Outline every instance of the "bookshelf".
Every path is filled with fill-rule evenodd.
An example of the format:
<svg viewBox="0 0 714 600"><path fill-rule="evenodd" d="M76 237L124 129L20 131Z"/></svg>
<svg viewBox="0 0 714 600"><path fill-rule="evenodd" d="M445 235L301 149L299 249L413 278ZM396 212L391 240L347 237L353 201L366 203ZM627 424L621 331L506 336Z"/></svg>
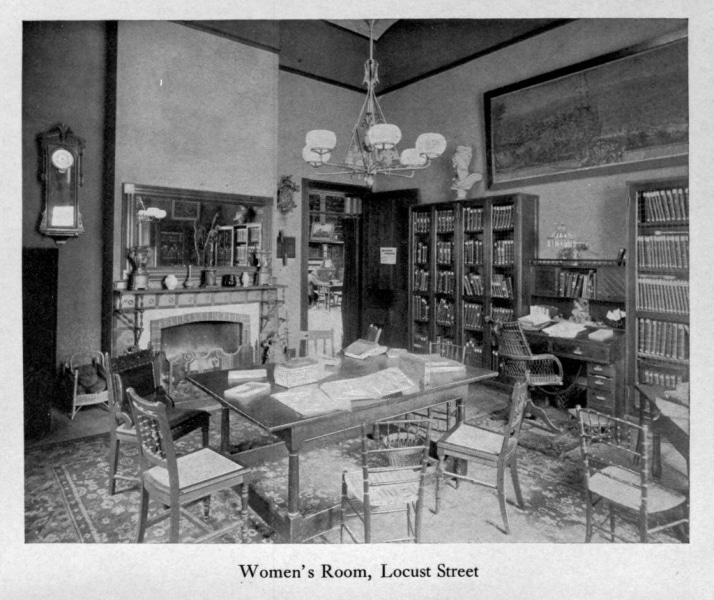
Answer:
<svg viewBox="0 0 714 600"><path fill-rule="evenodd" d="M532 296L529 304L554 306L564 317L569 317L575 299L588 299L590 312L592 320L607 322L606 316L608 311L618 308L625 309L626 301L626 260L576 259L571 260L555 259L536 259L531 261L530 270ZM616 328L615 324L607 323Z"/></svg>
<svg viewBox="0 0 714 600"><path fill-rule="evenodd" d="M687 177L629 183L629 199L630 233L628 275L632 283L629 287L627 300L628 332L629 380L631 384L640 383L673 389L680 383L689 382L689 202ZM630 411L634 412L640 407L633 389L629 395L631 400Z"/></svg>
<svg viewBox="0 0 714 600"><path fill-rule="evenodd" d="M233 266L255 266L257 252L261 249L262 228L260 224L233 225Z"/></svg>
<svg viewBox="0 0 714 600"><path fill-rule="evenodd" d="M447 341L465 346L473 363L498 368L494 342L489 327L483 327L486 315L501 320L509 320L527 313L530 294L529 264L536 246L537 196L518 193L477 199L416 205L410 210L410 264L411 268L409 333L410 349L415 352L427 352L429 341Z"/></svg>

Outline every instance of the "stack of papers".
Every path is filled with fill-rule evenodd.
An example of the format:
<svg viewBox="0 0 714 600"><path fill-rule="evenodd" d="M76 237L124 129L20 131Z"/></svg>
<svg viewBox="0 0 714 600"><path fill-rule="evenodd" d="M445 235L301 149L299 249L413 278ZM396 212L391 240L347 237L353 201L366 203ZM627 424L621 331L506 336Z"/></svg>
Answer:
<svg viewBox="0 0 714 600"><path fill-rule="evenodd" d="M570 321L562 321L550 327L543 329L543 331L550 336L566 338L574 338L581 332L587 330L586 326Z"/></svg>
<svg viewBox="0 0 714 600"><path fill-rule="evenodd" d="M358 340L349 345L344 351L344 355L351 358L364 359L372 356L376 356L387 352L387 347L379 345L375 342L371 342L363 339L358 339Z"/></svg>

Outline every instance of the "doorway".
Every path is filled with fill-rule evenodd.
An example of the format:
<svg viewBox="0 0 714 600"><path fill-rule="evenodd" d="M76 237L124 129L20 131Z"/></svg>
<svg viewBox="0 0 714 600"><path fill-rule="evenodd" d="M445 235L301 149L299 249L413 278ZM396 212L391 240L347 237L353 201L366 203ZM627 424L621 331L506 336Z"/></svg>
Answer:
<svg viewBox="0 0 714 600"><path fill-rule="evenodd" d="M303 180L302 273L301 311L300 330L333 329L336 350L352 340L352 330L358 329L359 307L348 299L358 297L359 267L359 224L362 200L366 188L328 182Z"/></svg>

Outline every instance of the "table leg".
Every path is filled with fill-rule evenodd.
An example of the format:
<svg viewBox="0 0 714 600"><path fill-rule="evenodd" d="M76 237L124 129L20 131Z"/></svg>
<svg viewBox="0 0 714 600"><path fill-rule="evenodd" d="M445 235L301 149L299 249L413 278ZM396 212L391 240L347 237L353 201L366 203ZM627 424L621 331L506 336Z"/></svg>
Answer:
<svg viewBox="0 0 714 600"><path fill-rule="evenodd" d="M221 434L220 449L221 453L226 454L230 453L230 410L224 406L221 411Z"/></svg>
<svg viewBox="0 0 714 600"><path fill-rule="evenodd" d="M300 490L299 473L299 461L300 443L291 434L285 441L288 452L288 514L289 518L295 518L300 514L299 497Z"/></svg>

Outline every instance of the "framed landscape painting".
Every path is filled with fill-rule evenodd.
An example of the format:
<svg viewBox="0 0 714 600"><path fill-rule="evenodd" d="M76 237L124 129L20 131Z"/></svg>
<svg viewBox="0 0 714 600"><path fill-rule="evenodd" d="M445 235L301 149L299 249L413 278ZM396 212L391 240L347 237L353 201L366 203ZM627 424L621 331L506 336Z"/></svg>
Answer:
<svg viewBox="0 0 714 600"><path fill-rule="evenodd" d="M663 38L488 92L484 96L489 188L503 189L519 185L539 183L678 164L686 164L688 157L688 56L687 39L685 33L676 33Z"/></svg>

